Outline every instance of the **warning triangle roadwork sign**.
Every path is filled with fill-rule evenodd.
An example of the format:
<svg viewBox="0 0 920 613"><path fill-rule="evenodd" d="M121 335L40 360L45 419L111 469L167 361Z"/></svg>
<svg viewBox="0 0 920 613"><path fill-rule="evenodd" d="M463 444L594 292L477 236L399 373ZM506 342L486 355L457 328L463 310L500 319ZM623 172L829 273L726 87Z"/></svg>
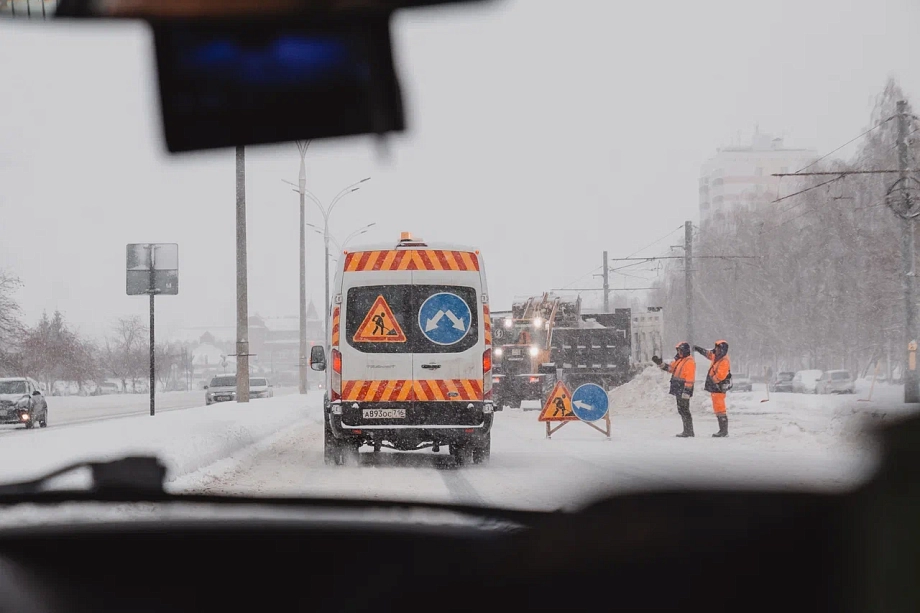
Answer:
<svg viewBox="0 0 920 613"><path fill-rule="evenodd" d="M538 420L542 422L555 421L577 421L579 418L573 413L571 401L571 394L563 382L559 380L556 384L548 398L546 403L539 416Z"/></svg>
<svg viewBox="0 0 920 613"><path fill-rule="evenodd" d="M407 338L396 320L390 307L381 294L377 298L353 337L353 342L370 342L375 343L398 342L406 342Z"/></svg>

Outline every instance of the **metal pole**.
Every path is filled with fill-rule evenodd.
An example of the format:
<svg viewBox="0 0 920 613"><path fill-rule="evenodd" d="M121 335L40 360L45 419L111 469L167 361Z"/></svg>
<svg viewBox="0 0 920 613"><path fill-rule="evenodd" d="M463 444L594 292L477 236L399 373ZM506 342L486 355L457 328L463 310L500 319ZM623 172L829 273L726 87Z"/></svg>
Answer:
<svg viewBox="0 0 920 613"><path fill-rule="evenodd" d="M693 325L693 296L692 273L691 265L692 259L692 221L685 221L685 272L686 328L686 340L692 347L694 334Z"/></svg>
<svg viewBox="0 0 920 613"><path fill-rule="evenodd" d="M910 353L910 344L916 341L916 306L914 300L914 283L915 273L914 260L913 219L902 219L902 257L904 270L903 285L906 316L906 325L903 352L904 358L904 403L920 403L920 388L918 388L918 371L911 368ZM908 185L908 149L907 145L908 117L905 101L897 101L897 140L899 168L905 202L903 211L909 211L911 207Z"/></svg>
<svg viewBox="0 0 920 613"><path fill-rule="evenodd" d="M245 185L245 155L243 146L236 146L236 226L237 248L237 368L236 378L237 382L237 394L236 398L238 403L249 403L249 363L247 273L246 228Z"/></svg>
<svg viewBox="0 0 920 613"><path fill-rule="evenodd" d="M150 254L149 287L149 362L150 368L149 377L150 381L149 386L149 408L151 417L155 415L155 311L155 245L150 245Z"/></svg>
<svg viewBox="0 0 920 613"><path fill-rule="evenodd" d="M307 317L306 294L306 283L305 276L306 272L305 243L305 184L306 180L304 154L306 149L302 150L299 181L300 211L300 333L299 390L300 394L306 394L308 386L307 377L307 346L306 333Z"/></svg>
<svg viewBox="0 0 920 613"><path fill-rule="evenodd" d="M609 283L608 256L608 251L603 251L603 280L604 302L604 313L610 313L609 304L609 290L610 292Z"/></svg>

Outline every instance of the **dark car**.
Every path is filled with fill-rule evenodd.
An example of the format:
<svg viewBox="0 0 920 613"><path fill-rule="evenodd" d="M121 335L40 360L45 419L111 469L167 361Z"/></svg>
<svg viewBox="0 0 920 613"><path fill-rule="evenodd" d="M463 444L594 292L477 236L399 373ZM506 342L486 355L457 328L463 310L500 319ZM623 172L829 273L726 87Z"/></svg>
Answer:
<svg viewBox="0 0 920 613"><path fill-rule="evenodd" d="M793 387L792 383L795 373L793 372L778 372L770 383L769 392L793 392Z"/></svg>

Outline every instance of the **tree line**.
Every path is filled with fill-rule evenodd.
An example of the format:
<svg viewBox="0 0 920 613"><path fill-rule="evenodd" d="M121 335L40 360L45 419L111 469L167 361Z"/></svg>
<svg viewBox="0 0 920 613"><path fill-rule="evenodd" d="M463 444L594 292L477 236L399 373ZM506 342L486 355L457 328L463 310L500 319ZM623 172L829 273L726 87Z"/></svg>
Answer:
<svg viewBox="0 0 920 613"><path fill-rule="evenodd" d="M876 100L866 135L860 140L857 152L849 161L823 159L808 168L808 172L841 172L833 175L782 178L779 191L748 207L734 210L700 228L694 244L694 255L754 256L750 259L699 259L693 261L695 342L706 345L719 337L729 341L735 369L760 375L766 367L783 370L843 368L864 375L880 364L883 373L902 359L905 348L902 247L903 220L887 206L886 193L898 174L847 174L853 171L898 170L896 103L907 98L893 79ZM667 339L685 335L684 273L682 264L669 266L658 287L657 299L665 306ZM908 130L909 168L920 168L920 125L907 103L910 122Z"/></svg>
<svg viewBox="0 0 920 613"><path fill-rule="evenodd" d="M21 311L14 294L23 284L9 272L0 271L0 376L29 376L40 382L50 394L61 383L77 385L78 393L89 392L105 380L118 380L123 391L140 392L149 389L149 333L145 322L138 316L119 318L105 339L99 342L86 337L73 330L60 311L43 315L34 326L23 324ZM158 343L155 347L156 378L159 386L165 389L184 389L187 372L191 373L192 355L189 348L177 343Z"/></svg>

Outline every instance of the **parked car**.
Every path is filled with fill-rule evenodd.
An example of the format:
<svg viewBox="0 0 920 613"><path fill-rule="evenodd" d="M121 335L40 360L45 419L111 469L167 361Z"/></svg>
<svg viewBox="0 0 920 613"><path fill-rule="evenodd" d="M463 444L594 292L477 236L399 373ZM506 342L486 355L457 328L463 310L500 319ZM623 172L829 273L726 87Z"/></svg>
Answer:
<svg viewBox="0 0 920 613"><path fill-rule="evenodd" d="M817 382L816 389L816 393L824 394L835 393L846 393L850 394L855 393L855 381L849 372L845 370L831 370L823 373Z"/></svg>
<svg viewBox="0 0 920 613"><path fill-rule="evenodd" d="M236 377L233 375L220 375L212 378L210 382L205 388L206 404L209 405L215 402L231 401L236 399L236 390L237 392Z"/></svg>
<svg viewBox="0 0 920 613"><path fill-rule="evenodd" d="M748 374L732 374L732 385L731 392L751 392L753 383Z"/></svg>
<svg viewBox="0 0 920 613"><path fill-rule="evenodd" d="M796 373L791 371L784 371L782 372L778 372L770 383L769 392L793 392L793 380Z"/></svg>
<svg viewBox="0 0 920 613"><path fill-rule="evenodd" d="M102 395L115 394L122 393L119 387L115 382L104 381L106 382L99 383L92 395Z"/></svg>
<svg viewBox="0 0 920 613"><path fill-rule="evenodd" d="M817 382L821 377L824 371L812 369L810 370L804 370L796 372L792 381L793 393L806 393L813 394L817 393Z"/></svg>
<svg viewBox="0 0 920 613"><path fill-rule="evenodd" d="M269 398L273 397L273 385L265 378L250 378L250 398Z"/></svg>

